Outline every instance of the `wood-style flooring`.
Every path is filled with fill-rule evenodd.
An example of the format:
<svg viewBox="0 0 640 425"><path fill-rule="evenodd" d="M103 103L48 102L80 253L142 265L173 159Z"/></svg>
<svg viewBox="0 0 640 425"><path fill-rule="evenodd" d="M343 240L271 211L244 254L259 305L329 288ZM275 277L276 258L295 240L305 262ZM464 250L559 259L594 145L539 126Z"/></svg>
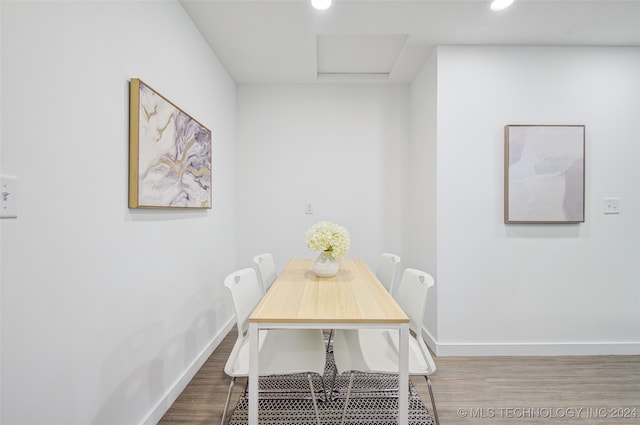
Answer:
<svg viewBox="0 0 640 425"><path fill-rule="evenodd" d="M518 425L539 424L596 424L621 425L640 424L640 356L564 356L560 357L436 357L437 371L431 378L441 425L512 424ZM161 425L207 424L219 425L230 380L224 373L223 368L237 336L234 327L160 421ZM411 379L427 407L431 409L427 387L424 379L415 377ZM234 407L246 381L238 378L230 406L230 412Z"/></svg>

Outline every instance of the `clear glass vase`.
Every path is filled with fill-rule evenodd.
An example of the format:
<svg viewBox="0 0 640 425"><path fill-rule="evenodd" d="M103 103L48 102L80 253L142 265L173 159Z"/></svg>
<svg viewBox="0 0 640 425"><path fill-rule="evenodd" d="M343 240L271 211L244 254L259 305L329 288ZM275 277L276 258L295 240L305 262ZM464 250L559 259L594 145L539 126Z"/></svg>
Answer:
<svg viewBox="0 0 640 425"><path fill-rule="evenodd" d="M318 256L313 262L313 272L319 277L334 277L337 273L339 268L339 264L337 259L328 251L322 251Z"/></svg>

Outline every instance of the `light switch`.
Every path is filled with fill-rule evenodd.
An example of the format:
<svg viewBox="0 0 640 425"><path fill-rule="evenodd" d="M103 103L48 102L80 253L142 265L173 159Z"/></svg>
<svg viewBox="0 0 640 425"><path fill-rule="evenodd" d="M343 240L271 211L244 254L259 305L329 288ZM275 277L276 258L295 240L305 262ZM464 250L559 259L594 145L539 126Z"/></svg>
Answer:
<svg viewBox="0 0 640 425"><path fill-rule="evenodd" d="M310 202L306 202L305 205L305 214L313 214L313 204Z"/></svg>
<svg viewBox="0 0 640 425"><path fill-rule="evenodd" d="M603 203L604 210L604 214L618 214L620 213L620 209L619 198L604 198L604 205Z"/></svg>
<svg viewBox="0 0 640 425"><path fill-rule="evenodd" d="M0 218L17 218L17 176L3 175L0 178Z"/></svg>

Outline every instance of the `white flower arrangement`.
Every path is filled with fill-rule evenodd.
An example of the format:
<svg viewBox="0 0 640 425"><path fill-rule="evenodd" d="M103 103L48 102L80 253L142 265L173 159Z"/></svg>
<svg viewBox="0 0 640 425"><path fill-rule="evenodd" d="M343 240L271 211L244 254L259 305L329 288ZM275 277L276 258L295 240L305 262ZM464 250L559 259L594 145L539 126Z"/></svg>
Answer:
<svg viewBox="0 0 640 425"><path fill-rule="evenodd" d="M350 239L348 229L328 221L320 221L308 229L306 236L306 246L313 251L324 251L330 253L334 258L338 259L344 257L349 249L350 245Z"/></svg>

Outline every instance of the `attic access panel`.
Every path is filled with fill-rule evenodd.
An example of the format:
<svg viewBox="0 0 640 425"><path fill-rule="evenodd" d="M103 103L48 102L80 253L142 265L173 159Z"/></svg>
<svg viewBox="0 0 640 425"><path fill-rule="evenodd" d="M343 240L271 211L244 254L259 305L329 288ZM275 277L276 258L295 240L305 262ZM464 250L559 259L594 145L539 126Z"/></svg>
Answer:
<svg viewBox="0 0 640 425"><path fill-rule="evenodd" d="M389 77L398 56L404 45L407 38L407 34L323 34L316 36L317 52L317 77L321 79L364 78L385 79Z"/></svg>

